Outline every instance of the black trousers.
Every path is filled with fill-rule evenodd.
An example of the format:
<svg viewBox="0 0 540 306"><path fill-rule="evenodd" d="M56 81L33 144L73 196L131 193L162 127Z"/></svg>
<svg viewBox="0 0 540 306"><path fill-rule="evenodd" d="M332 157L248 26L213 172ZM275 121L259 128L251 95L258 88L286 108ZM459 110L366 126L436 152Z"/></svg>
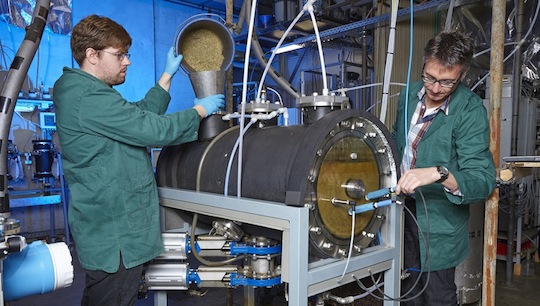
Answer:
<svg viewBox="0 0 540 306"><path fill-rule="evenodd" d="M140 265L130 269L125 269L122 258L121 257L119 269L116 273L108 273L103 271L85 270L86 274L86 282L81 302L81 306L130 306L134 305L137 298L139 284L142 276L143 266Z"/></svg>
<svg viewBox="0 0 540 306"><path fill-rule="evenodd" d="M422 267L420 258L419 243L424 243L422 239L419 239L418 228L411 215L405 211L404 232L404 267L410 275L410 276L403 280L401 294L403 298L401 306L455 306L457 303L457 288L455 284L455 267L449 269L434 271L427 271L428 266L424 266L424 272L420 273ZM414 200L407 198L405 203L416 219L416 204ZM431 226L437 226L432 223ZM410 291L407 295L403 295Z"/></svg>

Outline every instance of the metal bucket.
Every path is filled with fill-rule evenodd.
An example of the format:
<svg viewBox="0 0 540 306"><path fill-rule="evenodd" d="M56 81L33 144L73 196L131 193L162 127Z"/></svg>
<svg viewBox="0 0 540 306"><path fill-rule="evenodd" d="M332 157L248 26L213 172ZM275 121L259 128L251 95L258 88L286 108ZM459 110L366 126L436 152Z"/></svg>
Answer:
<svg viewBox="0 0 540 306"><path fill-rule="evenodd" d="M175 37L175 46L177 54L182 54L184 57L181 66L187 73L205 71L225 71L231 66L234 59L235 47L234 40L230 31L223 23L214 19L203 16L196 16L195 18L186 20L186 22L177 33Z"/></svg>

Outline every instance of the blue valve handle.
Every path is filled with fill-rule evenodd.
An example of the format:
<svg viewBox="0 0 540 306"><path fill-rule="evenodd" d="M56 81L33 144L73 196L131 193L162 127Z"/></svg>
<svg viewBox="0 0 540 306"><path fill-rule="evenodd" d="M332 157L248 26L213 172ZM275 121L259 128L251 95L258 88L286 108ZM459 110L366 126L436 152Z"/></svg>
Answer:
<svg viewBox="0 0 540 306"><path fill-rule="evenodd" d="M378 202L373 202L355 206L353 211L353 207L350 210L351 213L354 212L354 214L357 214L365 212L376 209L380 207L383 207L388 206L392 204L392 199L387 199L389 200L385 200Z"/></svg>
<svg viewBox="0 0 540 306"><path fill-rule="evenodd" d="M391 187L389 188L385 188L370 192L365 196L366 200L370 200L383 197L388 195L391 193L395 192L396 187Z"/></svg>

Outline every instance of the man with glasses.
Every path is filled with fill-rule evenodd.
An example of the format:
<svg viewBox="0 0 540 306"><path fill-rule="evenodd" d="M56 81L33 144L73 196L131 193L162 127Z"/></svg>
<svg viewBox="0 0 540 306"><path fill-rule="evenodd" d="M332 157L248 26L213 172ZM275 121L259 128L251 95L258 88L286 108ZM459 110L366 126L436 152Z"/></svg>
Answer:
<svg viewBox="0 0 540 306"><path fill-rule="evenodd" d="M57 119L57 129L64 158L63 168L70 190L69 222L79 260L86 273L86 282L81 305L131 305L135 303L144 263L158 256L163 250L160 228L158 198L152 163L147 150L148 146L174 145L196 140L200 120L224 105L224 95L215 95L196 100L193 108L165 115L170 99L169 91L173 76L179 68L183 56L174 54L173 47L169 50L164 71L155 86L149 90L142 100L134 103L127 102L112 86L124 83L128 67L131 63L128 51L132 43L131 37L121 25L106 17L91 15L81 20L73 29L71 39L71 50L81 69L64 68L64 73L54 85L54 102Z"/></svg>
<svg viewBox="0 0 540 306"><path fill-rule="evenodd" d="M460 82L468 71L473 55L473 40L458 31L440 33L429 41L424 49L422 80L411 84L407 93L405 89L400 95L396 120L393 127L393 136L396 141L401 169L401 176L396 187L396 192L405 196L404 244L403 268L408 276L402 283L402 305L457 305L457 298L455 280L455 267L467 257L469 249L468 232L469 204L484 202L495 188L495 167L489 147L490 137L488 115L481 99Z"/></svg>

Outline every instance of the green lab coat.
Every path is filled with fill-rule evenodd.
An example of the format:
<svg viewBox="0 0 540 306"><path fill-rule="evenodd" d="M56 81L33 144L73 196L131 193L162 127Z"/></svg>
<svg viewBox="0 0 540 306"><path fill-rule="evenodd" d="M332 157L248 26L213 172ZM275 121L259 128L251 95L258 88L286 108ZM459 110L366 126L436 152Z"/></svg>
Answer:
<svg viewBox="0 0 540 306"><path fill-rule="evenodd" d="M170 94L158 85L150 89L142 101L130 104L117 91L93 76L79 69L64 68L64 73L54 85L54 104L56 112L57 127L63 158L63 169L69 186L71 197L69 204L69 223L82 267L89 270L100 270L111 273L116 272L119 266L120 252L127 269L151 260L162 252L163 246L160 232L158 195L151 162L147 147L179 144L197 139L200 119L195 109L164 115L170 100Z"/></svg>
<svg viewBox="0 0 540 306"><path fill-rule="evenodd" d="M489 123L486 110L480 97L460 83L452 94L447 115L440 110L418 145L416 167L422 168L440 165L447 167L457 180L462 196L457 196L445 191L444 187L437 183L419 188L423 195L416 191L416 208L417 218L424 235L429 235L429 253L431 271L446 269L457 266L468 255L469 249L468 228L469 206L463 204L483 203L495 188L495 168L492 155L489 150L490 134ZM400 165L406 144L406 137L418 100L417 94L423 86L422 81L410 85L406 129L404 123L405 99L405 90L400 94L397 116L392 133L397 145L398 159ZM426 248L423 238L419 237L420 253L423 264L426 257ZM423 197L427 206L427 216L424 204Z"/></svg>

